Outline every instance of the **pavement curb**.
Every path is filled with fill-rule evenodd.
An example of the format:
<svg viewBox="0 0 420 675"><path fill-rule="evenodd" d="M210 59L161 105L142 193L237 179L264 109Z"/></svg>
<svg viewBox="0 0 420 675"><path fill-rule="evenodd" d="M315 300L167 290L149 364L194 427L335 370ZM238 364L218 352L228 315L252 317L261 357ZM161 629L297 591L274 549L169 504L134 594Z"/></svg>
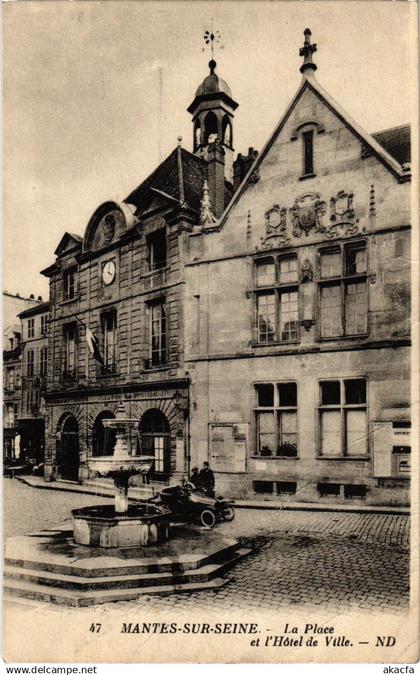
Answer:
<svg viewBox="0 0 420 675"><path fill-rule="evenodd" d="M330 504L302 503L268 502L234 500L235 508L262 510L273 510L321 512L366 513L388 515L399 515L410 516L410 507L375 506L375 505L370 506ZM97 488L93 489L86 486L53 482L49 483L45 482L35 482L26 476L15 476L16 479L32 488L82 494L89 494L93 496L113 498L113 494L110 487L109 491L105 489ZM134 501L139 501L141 497L129 497Z"/></svg>

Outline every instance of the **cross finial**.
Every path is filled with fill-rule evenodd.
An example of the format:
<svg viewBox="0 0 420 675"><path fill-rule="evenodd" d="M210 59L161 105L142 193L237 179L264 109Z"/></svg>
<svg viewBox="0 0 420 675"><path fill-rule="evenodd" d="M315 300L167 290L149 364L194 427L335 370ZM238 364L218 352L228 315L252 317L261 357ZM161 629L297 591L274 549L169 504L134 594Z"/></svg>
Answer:
<svg viewBox="0 0 420 675"><path fill-rule="evenodd" d="M311 32L309 28L306 28L304 32L305 39L303 47L300 48L299 55L304 57L304 62L300 68L300 72L304 73L305 72L315 71L317 68L316 64L312 60L312 54L317 51L317 44L311 44Z"/></svg>

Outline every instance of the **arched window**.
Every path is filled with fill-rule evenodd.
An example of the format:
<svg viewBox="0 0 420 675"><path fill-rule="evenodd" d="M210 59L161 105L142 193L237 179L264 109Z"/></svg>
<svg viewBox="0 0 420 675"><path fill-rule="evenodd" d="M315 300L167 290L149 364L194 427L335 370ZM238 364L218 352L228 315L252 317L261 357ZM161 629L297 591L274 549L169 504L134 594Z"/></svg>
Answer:
<svg viewBox="0 0 420 675"><path fill-rule="evenodd" d="M104 456L113 454L115 443L115 430L107 428L103 425L103 420L108 419L114 419L115 415L109 411L102 411L96 418L93 426L92 435L92 448L93 456Z"/></svg>
<svg viewBox="0 0 420 675"><path fill-rule="evenodd" d="M200 146L201 142L201 130L200 123L198 120L195 122L194 131L194 148L196 149Z"/></svg>
<svg viewBox="0 0 420 675"><path fill-rule="evenodd" d="M205 133L204 144L213 143L216 141L218 134L218 123L216 115L211 111L209 111L206 116L205 121Z"/></svg>
<svg viewBox="0 0 420 675"><path fill-rule="evenodd" d="M232 145L232 129L230 121L227 115L225 115L223 119L222 128L222 132L223 142L225 146L231 147Z"/></svg>
<svg viewBox="0 0 420 675"><path fill-rule="evenodd" d="M140 437L141 445L140 454L145 455L154 455L155 459L154 466L152 467L151 474L157 477L161 476L168 475L170 471L170 428L167 419L160 410L154 409L150 409L143 415L140 425Z"/></svg>

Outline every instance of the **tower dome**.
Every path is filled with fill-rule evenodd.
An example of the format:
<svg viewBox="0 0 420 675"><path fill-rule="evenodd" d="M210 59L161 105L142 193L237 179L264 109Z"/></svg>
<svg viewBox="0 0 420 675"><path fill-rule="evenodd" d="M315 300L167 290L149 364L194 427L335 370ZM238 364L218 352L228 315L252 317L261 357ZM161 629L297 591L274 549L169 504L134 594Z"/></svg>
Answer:
<svg viewBox="0 0 420 675"><path fill-rule="evenodd" d="M195 96L197 97L210 94L214 94L221 93L226 94L230 98L232 98L231 90L225 80L224 80L215 73L216 63L213 59L209 63L210 73L202 82L197 89Z"/></svg>

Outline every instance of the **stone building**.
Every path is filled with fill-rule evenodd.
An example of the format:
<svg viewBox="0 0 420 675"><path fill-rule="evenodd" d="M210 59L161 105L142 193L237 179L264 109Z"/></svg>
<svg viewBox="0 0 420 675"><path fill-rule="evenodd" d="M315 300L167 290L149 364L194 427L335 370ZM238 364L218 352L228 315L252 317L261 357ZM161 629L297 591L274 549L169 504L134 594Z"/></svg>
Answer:
<svg viewBox="0 0 420 675"><path fill-rule="evenodd" d="M87 480L89 457L113 452L112 438L106 436L101 420L114 416L119 401L123 400L127 415L138 420L138 428L131 439L132 453L155 454L152 478L156 482L178 480L189 472L190 456L190 429L189 416L190 378L184 364L184 326L185 262L189 255L190 232L208 219L213 222L216 216L206 207L210 199L216 207L216 215L221 215L232 194L232 118L236 105L228 87L215 72L215 63L210 63L210 72L198 89L189 110L193 116L195 155L179 146L122 203L106 202L99 206L88 223L83 237L69 233L64 234L55 252L56 261L42 273L50 279L50 301L48 391L46 398L46 479ZM223 133L223 143L212 142L218 132ZM95 354L92 342L96 343L99 354Z"/></svg>
<svg viewBox="0 0 420 675"><path fill-rule="evenodd" d="M21 439L18 427L18 420L21 408L21 363L22 357L21 336L22 332L19 314L22 310L38 305L41 299L36 300L33 294L28 298L4 290L3 295L3 418L3 462L7 464L20 458Z"/></svg>
<svg viewBox="0 0 420 675"><path fill-rule="evenodd" d="M236 191L219 220L208 218L190 234L190 255L185 274L185 366L191 375L190 412L192 463L211 462L219 491L232 496L301 501L362 501L374 504L407 503L410 472L410 134L407 126L369 135L331 97L316 79L310 30L305 30L301 84L259 156L254 150L232 164Z"/></svg>
<svg viewBox="0 0 420 675"><path fill-rule="evenodd" d="M48 356L48 330L49 302L40 302L35 306L25 310L19 314L21 325L21 336L22 367L20 411L17 417L21 452L25 459L35 464L39 464L44 461L45 429L45 399Z"/></svg>

